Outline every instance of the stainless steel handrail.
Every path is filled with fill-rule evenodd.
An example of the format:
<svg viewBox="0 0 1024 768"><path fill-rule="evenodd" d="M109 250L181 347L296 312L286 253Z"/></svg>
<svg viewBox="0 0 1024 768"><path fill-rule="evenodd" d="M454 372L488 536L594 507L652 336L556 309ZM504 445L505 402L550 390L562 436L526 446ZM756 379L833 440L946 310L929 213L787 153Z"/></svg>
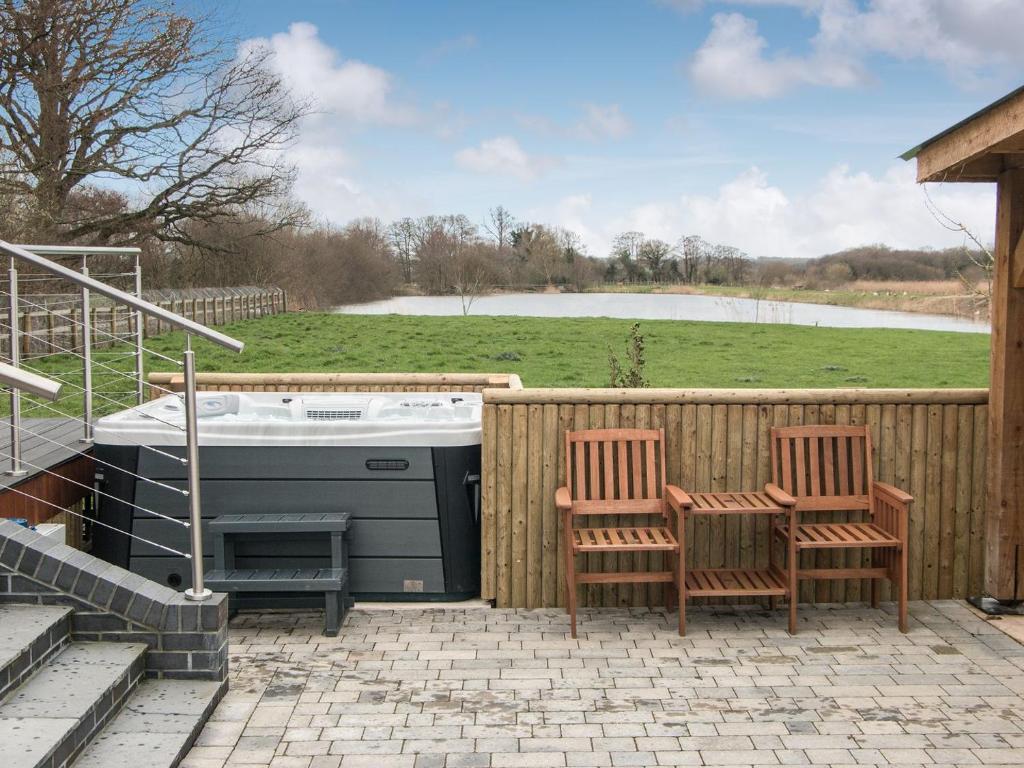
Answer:
<svg viewBox="0 0 1024 768"><path fill-rule="evenodd" d="M27 392L51 401L57 400L61 389L62 383L31 372L20 369L6 363L0 362L0 385Z"/></svg>
<svg viewBox="0 0 1024 768"><path fill-rule="evenodd" d="M92 434L91 340L90 335L89 298L91 291L135 309L137 346L135 353L138 379L134 393L140 401L142 396L141 344L144 316L152 316L186 332L182 363L185 375L186 451L188 470L189 516L191 552L192 588L185 591L187 599L200 601L208 599L211 593L203 583L202 529L198 458L198 438L194 354L191 347L192 334L236 352L243 351L244 343L141 298L141 273L137 257L135 265L135 296L89 277L87 255L138 253L138 249L67 246L16 246L0 239L0 253L9 256L10 302L10 348L11 368L18 373L19 351L17 302L18 302L16 261L24 262L80 287L82 300L82 329L84 376L85 441L91 441ZM20 471L20 394L18 388L11 388L12 474ZM45 255L82 257L82 268L79 272L47 259Z"/></svg>
<svg viewBox="0 0 1024 768"><path fill-rule="evenodd" d="M78 256L111 255L140 254L142 249L134 247L90 246L68 245L47 245L25 244L14 244L18 247L39 255L50 256Z"/></svg>
<svg viewBox="0 0 1024 768"><path fill-rule="evenodd" d="M241 352L244 348L244 343L182 316L84 275L77 271L56 263L22 247L0 240L0 251L14 259L30 264L91 291L127 305L150 316L158 318L176 327L221 346L236 352Z"/></svg>

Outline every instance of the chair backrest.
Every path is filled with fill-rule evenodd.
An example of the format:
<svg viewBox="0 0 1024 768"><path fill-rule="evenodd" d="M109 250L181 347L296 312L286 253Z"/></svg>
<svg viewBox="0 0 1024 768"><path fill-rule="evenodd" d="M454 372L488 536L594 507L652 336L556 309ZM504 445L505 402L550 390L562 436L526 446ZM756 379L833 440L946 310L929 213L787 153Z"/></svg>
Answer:
<svg viewBox="0 0 1024 768"><path fill-rule="evenodd" d="M575 514L664 514L665 454L663 429L594 429L566 432L566 460L567 482Z"/></svg>
<svg viewBox="0 0 1024 768"><path fill-rule="evenodd" d="M771 429L771 458L773 482L796 499L798 509L829 511L871 509L871 497L873 493L872 449L870 432L866 426L809 426L776 427Z"/></svg>

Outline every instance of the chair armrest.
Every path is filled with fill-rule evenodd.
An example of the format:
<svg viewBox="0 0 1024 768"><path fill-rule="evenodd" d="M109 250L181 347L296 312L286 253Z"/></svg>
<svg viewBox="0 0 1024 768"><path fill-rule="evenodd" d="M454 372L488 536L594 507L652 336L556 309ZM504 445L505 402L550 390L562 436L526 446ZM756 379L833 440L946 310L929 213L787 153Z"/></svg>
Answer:
<svg viewBox="0 0 1024 768"><path fill-rule="evenodd" d="M782 506L795 506L796 502L795 498L774 484L769 483L765 485L765 493L770 497L778 504Z"/></svg>
<svg viewBox="0 0 1024 768"><path fill-rule="evenodd" d="M555 497L555 505L558 510L562 511L571 509L572 505L572 500L568 487L561 487L556 490Z"/></svg>
<svg viewBox="0 0 1024 768"><path fill-rule="evenodd" d="M694 505L689 495L677 486L667 485L665 489L666 498L671 508L677 512L680 512Z"/></svg>
<svg viewBox="0 0 1024 768"><path fill-rule="evenodd" d="M898 505L907 505L913 502L913 497L909 494L898 488L890 484L878 481L874 481L873 488L875 494L888 496L888 500Z"/></svg>

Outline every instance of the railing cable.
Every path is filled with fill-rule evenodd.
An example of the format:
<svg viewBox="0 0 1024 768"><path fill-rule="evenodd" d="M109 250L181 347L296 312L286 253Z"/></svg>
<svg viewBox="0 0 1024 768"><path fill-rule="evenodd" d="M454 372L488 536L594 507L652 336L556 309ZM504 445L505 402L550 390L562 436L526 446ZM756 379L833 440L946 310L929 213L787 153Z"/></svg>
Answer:
<svg viewBox="0 0 1024 768"><path fill-rule="evenodd" d="M181 361L146 347L137 345L133 342L126 341L124 336L113 334L96 327L96 323L88 323L93 333L97 333L121 343L127 343L138 347L149 354L179 366L181 365ZM54 313L49 307L31 302L19 294L17 302L41 309L49 314ZM67 321L80 327L85 327L86 323L69 315ZM20 331L24 335L36 340L43 341L38 336ZM0 295L11 296L10 292L0 289ZM126 336L131 338L130 331Z"/></svg>
<svg viewBox="0 0 1024 768"><path fill-rule="evenodd" d="M62 442L47 437L43 434L32 430L20 424L17 428L23 432L53 445L70 450L76 455L89 458L93 461L109 468L130 476L138 480L146 482L166 490L188 497L188 491L139 474L120 466L99 458L92 454L69 446Z"/></svg>
<svg viewBox="0 0 1024 768"><path fill-rule="evenodd" d="M137 405L126 405L123 401L112 398L102 392L97 392L94 386L89 391L102 400L117 407L122 410L129 410L134 411L145 417L182 432L186 431L185 427L165 420L151 414ZM61 380L63 385L74 389L80 393L84 393L87 389L74 383ZM52 412L63 413L53 408L37 402L29 409L22 412L27 413L37 407L45 407ZM40 370L26 365L21 366L27 370L44 375ZM171 392L178 398L183 399L180 394ZM87 423L85 419L80 419L81 423Z"/></svg>
<svg viewBox="0 0 1024 768"><path fill-rule="evenodd" d="M188 522L181 521L175 518L128 501L119 497L72 479L41 466L22 459L22 464L30 467L48 475L59 478L63 481L90 491L96 494L128 505L140 511L161 519L174 522L186 528L190 527ZM12 455L0 450L0 457L11 459Z"/></svg>
<svg viewBox="0 0 1024 768"><path fill-rule="evenodd" d="M165 545L150 540L70 509L37 497L22 491L15 487L8 487L4 492L13 492L47 506L88 521L92 524L111 530L170 553L184 557L191 560L192 556L188 553L181 552Z"/></svg>
<svg viewBox="0 0 1024 768"><path fill-rule="evenodd" d="M81 354L69 349L63 347L47 339L36 338L38 341L62 353L67 354L83 359L85 359ZM128 379L134 382L136 380L134 376L101 362L92 361L92 366L97 366L112 373ZM11 330L10 324L0 322L0 329ZM174 394L169 390L164 390L169 394Z"/></svg>
<svg viewBox="0 0 1024 768"><path fill-rule="evenodd" d="M187 459L183 457L172 454L150 445L139 442L127 436L122 435L122 439L126 440L129 444L151 452L179 463L183 465L187 465ZM50 407L43 403L36 403L34 407L40 407L45 408L65 419L81 424L85 424L84 419L70 415L56 408Z"/></svg>

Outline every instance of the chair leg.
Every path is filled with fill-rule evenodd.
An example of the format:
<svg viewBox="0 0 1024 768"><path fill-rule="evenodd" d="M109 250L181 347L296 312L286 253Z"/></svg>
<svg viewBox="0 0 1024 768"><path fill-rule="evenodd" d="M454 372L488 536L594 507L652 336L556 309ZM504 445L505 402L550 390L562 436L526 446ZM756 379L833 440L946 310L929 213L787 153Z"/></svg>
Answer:
<svg viewBox="0 0 1024 768"><path fill-rule="evenodd" d="M575 639L577 636L577 590L575 568L575 558L570 550L567 556L566 569L566 591L567 609L570 615L571 625L571 637Z"/></svg>
<svg viewBox="0 0 1024 768"><path fill-rule="evenodd" d="M678 592L679 614L679 623L678 630L681 637L685 636L686 628L686 603L685 584L684 577L680 570L678 578L679 582Z"/></svg>
<svg viewBox="0 0 1024 768"><path fill-rule="evenodd" d="M774 531L772 525L769 525L768 536L769 534L768 550L769 566L769 570L773 570L775 562L774 552L775 548ZM768 601L769 610L774 612L776 608L776 600L775 596L769 596Z"/></svg>
<svg viewBox="0 0 1024 768"><path fill-rule="evenodd" d="M795 635L797 631L797 608L799 597L798 561L799 553L795 543L796 521L796 514L792 507L789 511L788 535L786 544L787 550L787 565L789 581L789 606L788 628L791 635Z"/></svg>
<svg viewBox="0 0 1024 768"><path fill-rule="evenodd" d="M908 578L907 547L905 543L900 549L897 563L898 577L898 620L899 630L903 633L908 633Z"/></svg>
<svg viewBox="0 0 1024 768"><path fill-rule="evenodd" d="M871 607L875 609L879 608L879 602L880 580L874 577L871 581Z"/></svg>

